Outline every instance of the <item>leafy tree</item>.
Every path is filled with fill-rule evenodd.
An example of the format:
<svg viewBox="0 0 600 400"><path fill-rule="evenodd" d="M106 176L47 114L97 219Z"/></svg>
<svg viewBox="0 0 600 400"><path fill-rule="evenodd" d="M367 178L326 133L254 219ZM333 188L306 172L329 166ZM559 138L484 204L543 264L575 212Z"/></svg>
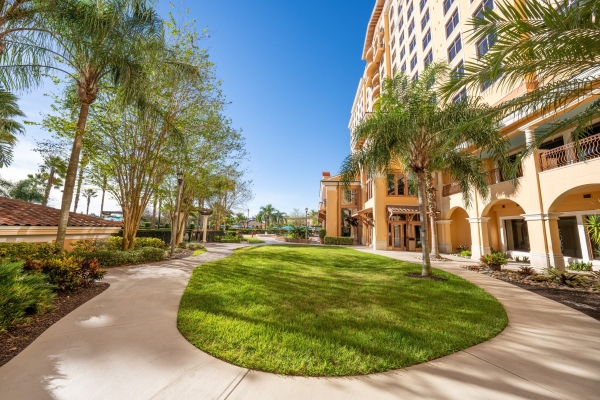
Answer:
<svg viewBox="0 0 600 400"><path fill-rule="evenodd" d="M505 154L508 148L508 142L499 136L496 119L482 117L488 112L489 107L478 100L469 98L462 101L439 102L439 85L449 78L449 70L444 64L432 63L415 80L403 74L384 80L382 94L377 103L373 114L358 125L352 134L353 140L364 143L363 147L347 157L341 168L342 180L346 187L362 170L371 176L385 176L389 170L402 169L415 176L417 182L423 255L423 276L432 276L427 220L427 181L433 171L445 171L456 180L463 191L463 198L466 204L470 204L472 190L477 191L484 197L488 196L487 167L481 156L474 152L487 154L505 169Z"/></svg>
<svg viewBox="0 0 600 400"><path fill-rule="evenodd" d="M87 188L83 190L82 195L87 200L86 215L89 215L89 210L91 199L97 197L98 194L96 190L92 188Z"/></svg>
<svg viewBox="0 0 600 400"><path fill-rule="evenodd" d="M38 175L28 175L28 178L19 181L10 189L9 193L12 198L23 201L42 204L44 201L44 180L42 176Z"/></svg>
<svg viewBox="0 0 600 400"><path fill-rule="evenodd" d="M496 2L494 9L485 9L471 20L474 29L468 41L476 43L485 40L493 44L487 53L475 61L465 63L464 72L460 78L446 83L444 90L448 98L466 85L470 93L478 93L480 89L494 83L500 87L513 88L525 83L527 92L520 96L497 105L492 111L499 113L501 117L511 115L546 114L569 104L574 105L582 104L592 98L588 105L567 115L543 129L536 131L536 140L522 158L548 138L565 129L574 125L573 139L576 143L588 134L593 119L599 115L600 105L595 92L597 84L597 73L591 73L597 67L600 56L600 20L598 16L599 0L581 0L574 2L551 2L544 0Z"/></svg>
<svg viewBox="0 0 600 400"><path fill-rule="evenodd" d="M3 63L7 68L0 68L2 81L17 89L30 87L37 77L52 70L65 75L72 90L76 95L79 105L76 129L73 133L73 146L66 176L57 237L57 243L64 245L67 223L74 190L81 149L90 107L96 100L102 89L107 86L118 87L127 101L137 99L141 87L142 69L140 63L141 53L150 47L162 45L162 25L154 10L146 5L146 0L112 0L97 2L67 1L60 2L61 12L48 14L45 21L53 28L52 42L41 44L23 36L11 41L10 46L3 54ZM36 61L42 47L51 52L53 56L42 63Z"/></svg>
<svg viewBox="0 0 600 400"><path fill-rule="evenodd" d="M9 181L1 177L0 178L0 196L6 197L10 197L9 191L11 190L13 186L12 182Z"/></svg>
<svg viewBox="0 0 600 400"><path fill-rule="evenodd" d="M13 148L17 141L17 135L24 133L24 127L13 118L18 117L22 117L24 116L17 103L17 98L12 94L0 88L0 168L10 165L13 159Z"/></svg>

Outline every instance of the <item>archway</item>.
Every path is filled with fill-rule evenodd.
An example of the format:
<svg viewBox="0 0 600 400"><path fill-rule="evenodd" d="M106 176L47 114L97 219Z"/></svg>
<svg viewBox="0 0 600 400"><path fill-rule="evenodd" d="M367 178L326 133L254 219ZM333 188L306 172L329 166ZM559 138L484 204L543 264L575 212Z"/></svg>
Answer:
<svg viewBox="0 0 600 400"><path fill-rule="evenodd" d="M458 248L463 246L471 250L472 241L471 234L471 225L468 220L469 216L466 210L460 207L456 207L452 212L449 219L450 223L450 240L452 247L452 252L458 252Z"/></svg>
<svg viewBox="0 0 600 400"><path fill-rule="evenodd" d="M482 212L482 218L488 218L489 246L493 249L510 253L517 256L521 255L525 256L529 256L530 250L530 238L528 225L523 216L526 212L519 204L514 201L506 199L494 201L487 205Z"/></svg>
<svg viewBox="0 0 600 400"><path fill-rule="evenodd" d="M548 208L548 213L555 216L557 219L558 235L560 243L560 249L566 263L576 260L593 261L595 264L600 265L600 246L592 241L585 226L589 217L593 215L600 215L600 184L588 184L566 190L555 198Z"/></svg>

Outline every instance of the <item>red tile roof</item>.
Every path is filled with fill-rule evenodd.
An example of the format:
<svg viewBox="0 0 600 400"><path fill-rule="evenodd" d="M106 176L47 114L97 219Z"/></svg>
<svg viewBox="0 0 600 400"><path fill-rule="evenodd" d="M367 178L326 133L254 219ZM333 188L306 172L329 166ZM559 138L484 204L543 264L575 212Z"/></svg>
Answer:
<svg viewBox="0 0 600 400"><path fill-rule="evenodd" d="M0 226L58 226L60 210L53 208L27 202L0 197ZM68 227L118 227L123 226L121 222L110 221L81 214L71 212L69 216Z"/></svg>

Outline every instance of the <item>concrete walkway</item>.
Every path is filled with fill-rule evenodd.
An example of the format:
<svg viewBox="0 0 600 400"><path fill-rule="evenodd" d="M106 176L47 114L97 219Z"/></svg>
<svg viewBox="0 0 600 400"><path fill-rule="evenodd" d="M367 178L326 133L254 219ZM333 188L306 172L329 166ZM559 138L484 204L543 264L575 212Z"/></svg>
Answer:
<svg viewBox="0 0 600 400"><path fill-rule="evenodd" d="M524 399L591 399L600 397L600 323L572 309L504 282L461 269L457 262L435 263L437 267L464 277L489 291L503 303L511 320L504 332L490 341L435 361L391 372L360 377L338 378L313 378L285 377L236 367L207 355L188 343L179 333L176 326L177 307L194 266L227 256L237 245L212 245L209 252L199 257L153 265L110 270L106 280L112 285L108 290L76 310L50 328L18 356L0 369L0 399L241 399L246 400L293 399ZM362 251L415 261L414 255L364 250Z"/></svg>

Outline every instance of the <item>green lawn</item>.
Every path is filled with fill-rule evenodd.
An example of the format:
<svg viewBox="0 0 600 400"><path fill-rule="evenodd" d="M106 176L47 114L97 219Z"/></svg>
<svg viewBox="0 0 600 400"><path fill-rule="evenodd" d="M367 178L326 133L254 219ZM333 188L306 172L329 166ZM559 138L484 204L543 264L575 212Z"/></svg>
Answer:
<svg viewBox="0 0 600 400"><path fill-rule="evenodd" d="M232 256L196 268L181 301L178 318L179 331L194 345L206 352L234 364L252 369L292 375L317 376L336 376L366 374L405 367L447 355L484 341L500 333L507 324L507 317L501 304L489 294L459 277L435 269L435 274L447 278L447 282L407 278L405 273L420 273L420 266L345 248L276 245L244 248L236 251Z"/></svg>
<svg viewBox="0 0 600 400"><path fill-rule="evenodd" d="M259 239L251 237L252 236L244 236L244 241L245 239L248 243L249 244L260 244L265 243L265 242Z"/></svg>

